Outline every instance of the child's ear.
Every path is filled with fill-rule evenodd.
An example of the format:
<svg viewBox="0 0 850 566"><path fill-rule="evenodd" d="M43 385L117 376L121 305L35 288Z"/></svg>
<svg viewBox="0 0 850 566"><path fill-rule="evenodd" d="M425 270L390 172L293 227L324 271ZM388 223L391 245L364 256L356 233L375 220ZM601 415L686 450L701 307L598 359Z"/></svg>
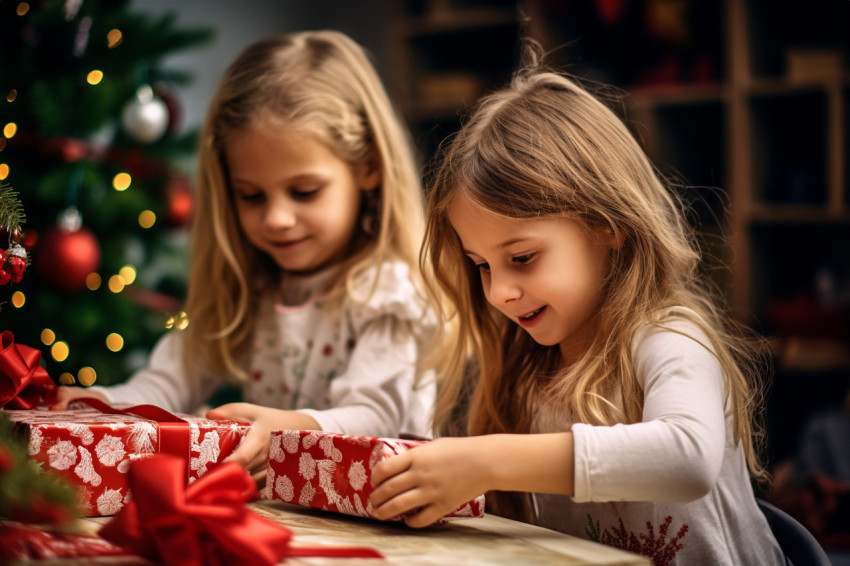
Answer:
<svg viewBox="0 0 850 566"><path fill-rule="evenodd" d="M372 190L376 188L380 185L382 178L382 174L381 161L376 150L374 148L370 150L362 164L357 167L357 184L361 190Z"/></svg>

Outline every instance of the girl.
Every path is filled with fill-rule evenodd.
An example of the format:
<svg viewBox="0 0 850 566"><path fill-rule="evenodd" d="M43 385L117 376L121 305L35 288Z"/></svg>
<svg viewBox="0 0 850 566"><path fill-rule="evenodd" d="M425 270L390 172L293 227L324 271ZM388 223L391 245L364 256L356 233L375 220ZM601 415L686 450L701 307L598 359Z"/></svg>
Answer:
<svg viewBox="0 0 850 566"><path fill-rule="evenodd" d="M111 387L61 388L56 408L64 408L72 398L95 396L111 403L154 404L175 411L194 411L227 378L241 383L246 403L225 405L208 416L255 421L255 428L232 457L254 472L264 469L269 429L317 429L382 436L427 432L434 387L418 375L416 363L420 350L433 331L433 322L418 291L417 257L424 227L419 171L405 130L364 50L348 37L335 31L299 32L263 40L248 47L228 68L213 99L202 134L197 201L192 230L193 249L186 309L190 323L184 331L167 333L153 350L148 367L131 377L127 383Z"/></svg>
<svg viewBox="0 0 850 566"><path fill-rule="evenodd" d="M442 317L457 319L457 335L441 339L442 381L434 424L445 436L459 416L467 417L462 428L469 438L441 438L382 463L374 470L372 503L379 518L405 514L409 526L427 526L464 501L488 490L493 511L651 556L656 564L784 564L783 556L756 502L748 473L764 477L754 441L759 432L752 419L758 397L757 373L764 358L758 344L723 316L695 275L699 257L680 211L626 126L603 104L566 77L543 70L533 52L530 64L508 87L482 100L473 116L444 152L428 195L426 241L421 262L434 270L433 284L450 298ZM468 371L467 354L473 353L477 374Z"/></svg>

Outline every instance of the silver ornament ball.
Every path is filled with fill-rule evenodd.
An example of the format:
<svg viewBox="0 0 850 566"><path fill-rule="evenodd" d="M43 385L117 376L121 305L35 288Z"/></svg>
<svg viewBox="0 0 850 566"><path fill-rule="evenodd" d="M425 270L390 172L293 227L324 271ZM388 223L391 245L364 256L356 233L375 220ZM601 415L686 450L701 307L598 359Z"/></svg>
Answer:
<svg viewBox="0 0 850 566"><path fill-rule="evenodd" d="M161 138L167 129L169 121L168 108L162 99L154 96L152 88L146 84L138 89L135 97L124 106L121 116L122 125L127 134L137 141L144 143L152 143Z"/></svg>

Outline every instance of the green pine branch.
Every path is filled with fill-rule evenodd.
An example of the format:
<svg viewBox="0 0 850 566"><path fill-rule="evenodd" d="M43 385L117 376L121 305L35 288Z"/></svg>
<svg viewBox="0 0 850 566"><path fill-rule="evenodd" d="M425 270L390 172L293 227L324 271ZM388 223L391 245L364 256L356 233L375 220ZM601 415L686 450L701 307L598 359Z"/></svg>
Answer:
<svg viewBox="0 0 850 566"><path fill-rule="evenodd" d="M12 187L4 183L0 183L0 227L10 235L16 230L20 230L26 219L23 207L18 194Z"/></svg>

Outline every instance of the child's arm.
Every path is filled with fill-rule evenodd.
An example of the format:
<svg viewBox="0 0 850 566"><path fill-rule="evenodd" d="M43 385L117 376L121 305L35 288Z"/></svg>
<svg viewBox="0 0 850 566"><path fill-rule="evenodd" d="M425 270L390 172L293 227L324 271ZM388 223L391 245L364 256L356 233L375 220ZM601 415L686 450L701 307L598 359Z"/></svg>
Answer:
<svg viewBox="0 0 850 566"><path fill-rule="evenodd" d="M246 403L232 403L218 407L207 412L207 418L236 420L250 422L252 426L251 430L242 441L238 447L225 461L235 461L244 467L259 483L264 478L268 464L270 433L276 430L322 430L317 422L310 416L301 412L283 410Z"/></svg>
<svg viewBox="0 0 850 566"><path fill-rule="evenodd" d="M372 473L371 482L375 489L370 500L377 518L386 519L410 512L405 518L405 522L412 527L423 527L431 524L448 514L465 502L487 491L516 491L553 493L571 495L573 491L574 465L572 433L560 433L525 435L493 435L458 438L441 438L379 463Z"/></svg>

